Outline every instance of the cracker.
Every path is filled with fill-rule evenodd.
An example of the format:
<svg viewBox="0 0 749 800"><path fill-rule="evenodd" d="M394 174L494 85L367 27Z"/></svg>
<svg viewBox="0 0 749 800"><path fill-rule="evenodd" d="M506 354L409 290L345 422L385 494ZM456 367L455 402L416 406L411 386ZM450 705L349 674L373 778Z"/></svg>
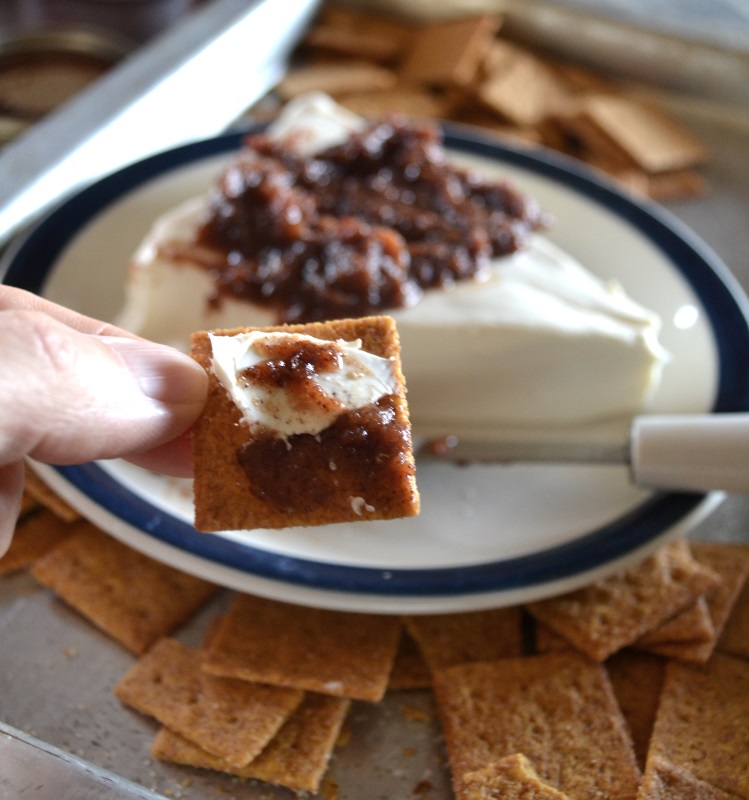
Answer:
<svg viewBox="0 0 749 800"><path fill-rule="evenodd" d="M399 78L406 83L443 87L450 86L467 86L475 78L501 24L501 17L490 14L445 21L423 26L415 30L408 44L408 51L400 63Z"/></svg>
<svg viewBox="0 0 749 800"><path fill-rule="evenodd" d="M703 600L710 620L711 637L705 639L696 637L691 641L682 641L662 636L661 641L648 643L650 651L672 658L677 658L698 663L705 663L711 656L742 588L746 583L749 576L749 546L740 544L726 543L692 542L691 547L693 554L698 561L716 572L720 577L720 582L707 592Z"/></svg>
<svg viewBox="0 0 749 800"><path fill-rule="evenodd" d="M44 482L34 470L33 465L26 461L24 490L29 496L64 520L70 522L75 521L81 515Z"/></svg>
<svg viewBox="0 0 749 800"><path fill-rule="evenodd" d="M386 116L392 113L402 114L416 118L442 118L446 116L449 108L449 101L445 98L418 88L402 87L397 87L392 89L376 92L370 90L356 94L343 94L337 98L337 102L355 113L367 118L377 118Z"/></svg>
<svg viewBox="0 0 749 800"><path fill-rule="evenodd" d="M144 653L157 639L170 633L187 620L219 590L215 585L152 559L132 549L85 521L75 522L71 534L59 545L35 562L32 568L33 576L105 633L136 654Z"/></svg>
<svg viewBox="0 0 749 800"><path fill-rule="evenodd" d="M615 654L605 662L605 666L615 695L629 728L636 757L640 768L644 769L645 763L662 687L665 663L663 658L647 653L626 649Z"/></svg>
<svg viewBox="0 0 749 800"><path fill-rule="evenodd" d="M723 630L716 646L718 651L739 657L749 661L749 582L745 582L743 587L730 611Z"/></svg>
<svg viewBox="0 0 749 800"><path fill-rule="evenodd" d="M644 775L638 796L638 800L738 800L735 796L722 791L711 785L696 778L687 770L676 767L661 757L652 759Z"/></svg>
<svg viewBox="0 0 749 800"><path fill-rule="evenodd" d="M195 524L200 531L287 527L294 525L318 525L411 516L419 513L419 497L415 481L415 469L397 329L391 317L364 317L360 319L265 328L261 331L305 334L321 340L361 341L363 350L391 361L396 388L379 401L382 412L374 422L385 432L392 431L398 451L378 450L376 454L366 451L354 423L348 429L345 415L317 435L303 434L270 440L273 448L262 462L261 481L244 470L237 455L246 447L248 453L263 443L253 439L254 433L211 369L211 342L206 332L193 335L192 355L210 374L209 394L205 411L193 427ZM233 335L249 329L213 332L219 335Z"/></svg>
<svg viewBox="0 0 749 800"><path fill-rule="evenodd" d="M350 704L347 699L307 693L302 703L284 724L278 733L258 757L244 767L237 768L203 750L189 740L166 728L160 730L152 744L152 753L156 758L184 765L222 771L250 779L257 779L288 788L297 792L318 792Z"/></svg>
<svg viewBox="0 0 749 800"><path fill-rule="evenodd" d="M238 593L228 609L208 647L204 669L213 674L363 700L378 701L384 695L396 653L400 632L400 622L396 617L342 612L294 605Z"/></svg>
<svg viewBox="0 0 749 800"><path fill-rule="evenodd" d="M669 619L639 639L634 646L643 649L656 648L660 645L666 643L670 644L685 643L693 644L713 641L716 633L705 596L700 596L693 605Z"/></svg>
<svg viewBox="0 0 749 800"><path fill-rule="evenodd" d="M143 714L151 717L233 766L244 766L259 754L302 701L303 691L261 685L239 680L212 676L204 673L201 668L202 652L189 649L175 640L166 638L156 643L128 672L115 686L114 693L121 702Z"/></svg>
<svg viewBox="0 0 749 800"><path fill-rule="evenodd" d="M705 163L708 159L708 152L700 142L672 118L665 115L661 110L634 99L619 95L598 95L585 100L582 113L613 145L618 147L645 171L654 173L685 168Z"/></svg>
<svg viewBox="0 0 749 800"><path fill-rule="evenodd" d="M523 651L522 612L519 606L473 612L433 615L406 616L403 623L419 647L429 668L433 671L447 666L474 661L491 661L501 658L521 656Z"/></svg>
<svg viewBox="0 0 749 800"><path fill-rule="evenodd" d="M354 92L391 89L397 82L397 76L391 69L357 59L338 62L306 65L302 68L291 69L275 88L285 102L308 92L320 91L335 97L339 95Z"/></svg>
<svg viewBox="0 0 749 800"><path fill-rule="evenodd" d="M570 652L458 665L434 672L435 693L446 742L454 788L458 800L465 800L466 790L463 776L514 753L523 753L533 765L541 779L571 797L635 798L639 773L624 719L615 699L605 669L576 653Z"/></svg>
<svg viewBox="0 0 749 800"><path fill-rule="evenodd" d="M664 759L697 779L738 797L749 797L749 695L749 672L745 661L716 653L706 665L693 665L672 661L667 664L663 688L648 755L648 765L655 758Z"/></svg>
<svg viewBox="0 0 749 800"><path fill-rule="evenodd" d="M54 547L60 544L71 531L71 525L55 514L45 508L38 508L29 510L20 518L8 549L0 559L0 575L6 574L26 568Z"/></svg>
<svg viewBox="0 0 749 800"><path fill-rule="evenodd" d="M513 58L498 59L496 64L476 88L476 96L481 103L506 119L520 126L535 126L552 113L556 113L569 102L564 85L544 63L528 52L515 53Z"/></svg>
<svg viewBox="0 0 749 800"><path fill-rule="evenodd" d="M654 554L634 566L588 586L564 595L532 603L527 606L531 614L594 660L602 661L621 648L634 642L642 636L696 601L697 597L719 582L718 574L698 563L692 556L686 541L676 540L662 547Z"/></svg>
<svg viewBox="0 0 749 800"><path fill-rule="evenodd" d="M402 631L394 663L388 680L388 690L405 690L431 688L431 673L417 644L405 628Z"/></svg>
<svg viewBox="0 0 749 800"><path fill-rule="evenodd" d="M468 773L464 776L466 800L565 800L567 796L541 780L524 754L513 754L491 764L480 770Z"/></svg>
<svg viewBox="0 0 749 800"><path fill-rule="evenodd" d="M392 18L374 14L365 14L361 12L352 12L348 9L326 7L322 12L315 24L311 27L305 36L305 47L336 54L340 56L370 60L382 64L392 64L399 58L412 32L411 27Z"/></svg>

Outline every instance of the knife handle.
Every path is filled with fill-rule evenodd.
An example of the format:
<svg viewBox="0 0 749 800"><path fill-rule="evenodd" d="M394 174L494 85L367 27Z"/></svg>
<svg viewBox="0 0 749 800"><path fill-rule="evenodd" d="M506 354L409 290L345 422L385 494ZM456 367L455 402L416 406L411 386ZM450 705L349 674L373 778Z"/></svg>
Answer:
<svg viewBox="0 0 749 800"><path fill-rule="evenodd" d="M635 418L631 427L630 466L633 480L638 485L672 490L701 491L719 490L736 493L749 493L749 413L719 413L700 415L649 415Z"/></svg>

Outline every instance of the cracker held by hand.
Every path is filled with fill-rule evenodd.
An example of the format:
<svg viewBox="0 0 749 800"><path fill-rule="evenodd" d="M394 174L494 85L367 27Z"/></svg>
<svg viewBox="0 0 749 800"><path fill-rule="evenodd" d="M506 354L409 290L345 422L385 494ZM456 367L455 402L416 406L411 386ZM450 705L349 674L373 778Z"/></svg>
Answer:
<svg viewBox="0 0 749 800"><path fill-rule="evenodd" d="M255 329L247 328L196 333L193 337L192 355L209 373L210 385L206 409L193 430L195 470L195 525L198 530L212 531L301 526L404 517L418 514L419 506L404 380L400 364L399 339L391 317L370 317L361 319Z"/></svg>

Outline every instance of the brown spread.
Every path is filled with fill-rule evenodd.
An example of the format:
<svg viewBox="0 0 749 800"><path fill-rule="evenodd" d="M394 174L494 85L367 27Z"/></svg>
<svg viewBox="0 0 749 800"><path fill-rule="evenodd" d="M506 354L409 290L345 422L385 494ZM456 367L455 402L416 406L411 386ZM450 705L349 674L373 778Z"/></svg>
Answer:
<svg viewBox="0 0 749 800"><path fill-rule="evenodd" d="M299 322L362 316L413 304L425 288L443 287L486 271L490 259L522 248L530 232L545 225L545 216L535 203L504 182L492 182L449 164L437 125L426 123L415 125L395 116L372 125L340 144L311 157L299 157L288 142L274 140L263 134L248 135L242 152L225 173L212 199L210 216L199 232L193 254L212 273L217 302L230 295L275 308L279 322Z"/></svg>

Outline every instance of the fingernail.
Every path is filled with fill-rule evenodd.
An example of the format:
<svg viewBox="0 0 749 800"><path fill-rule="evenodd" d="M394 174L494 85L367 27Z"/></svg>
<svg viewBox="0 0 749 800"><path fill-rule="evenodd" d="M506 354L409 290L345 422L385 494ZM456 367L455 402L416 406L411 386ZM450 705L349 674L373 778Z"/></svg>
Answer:
<svg viewBox="0 0 749 800"><path fill-rule="evenodd" d="M175 349L145 340L120 337L101 336L97 338L114 350L122 360L138 384L142 393L148 397L167 404L188 404L204 402L207 391L207 376L203 368L191 358Z"/></svg>

